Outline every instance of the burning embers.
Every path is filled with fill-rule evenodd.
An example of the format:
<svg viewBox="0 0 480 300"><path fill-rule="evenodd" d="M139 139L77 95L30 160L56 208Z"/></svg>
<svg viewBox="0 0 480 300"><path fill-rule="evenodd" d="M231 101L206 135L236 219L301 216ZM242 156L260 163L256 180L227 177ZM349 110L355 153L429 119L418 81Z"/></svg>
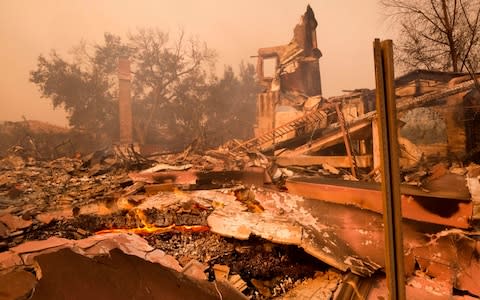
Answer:
<svg viewBox="0 0 480 300"><path fill-rule="evenodd" d="M147 218L141 210L137 209L133 209L132 211L136 218L142 223L142 227L132 228L119 228L105 229L95 232L95 234L118 233L132 233L137 234L142 236L154 234L161 234L171 232L204 232L209 231L209 227L204 225L179 225L173 224L165 227L161 227L151 224L147 222ZM132 214L128 214L129 217Z"/></svg>
<svg viewBox="0 0 480 300"><path fill-rule="evenodd" d="M159 234L171 232L175 231L180 232L204 232L209 231L209 226L197 225L190 226L188 225L177 225L173 224L166 227L148 226L139 228L125 229L110 229L100 230L94 234L118 233L132 233L137 234L143 236L153 234Z"/></svg>

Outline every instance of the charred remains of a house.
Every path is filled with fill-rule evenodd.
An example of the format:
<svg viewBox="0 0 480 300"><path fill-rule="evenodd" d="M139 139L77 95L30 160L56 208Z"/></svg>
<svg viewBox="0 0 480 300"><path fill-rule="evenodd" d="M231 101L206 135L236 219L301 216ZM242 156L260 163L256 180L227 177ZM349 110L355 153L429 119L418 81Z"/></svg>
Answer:
<svg viewBox="0 0 480 300"><path fill-rule="evenodd" d="M200 151L193 144L180 153L168 154L138 153L142 146L133 145L128 60L120 59L119 86L120 141L118 145L87 155L46 160L20 147L12 148L0 161L0 299L101 299L386 299L383 207L380 180L381 165L375 90L359 89L343 95L327 98L322 96L319 61L322 55L317 44L315 15L309 6L288 44L258 49L257 74L262 91L258 94L255 137L243 142L233 140L216 149ZM480 246L479 242L480 198L480 165L476 164L480 151L479 96L477 80L466 74L418 70L396 78L395 83L400 154L402 222L407 299L480 299Z"/></svg>

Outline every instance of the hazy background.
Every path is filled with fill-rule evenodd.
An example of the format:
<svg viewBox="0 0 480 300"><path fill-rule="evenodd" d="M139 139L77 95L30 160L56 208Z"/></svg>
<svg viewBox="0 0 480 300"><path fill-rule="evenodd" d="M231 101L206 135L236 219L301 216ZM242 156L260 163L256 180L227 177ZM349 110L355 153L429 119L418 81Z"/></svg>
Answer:
<svg viewBox="0 0 480 300"><path fill-rule="evenodd" d="M40 120L63 126L68 124L63 110L54 110L49 100L41 99L36 86L28 81L30 70L35 68L38 55L42 53L46 54L53 48L65 55L83 39L88 42L101 41L106 31L122 35L139 27L157 27L174 35L182 28L188 36L196 37L218 52L217 70L222 73L225 63L237 67L241 60L256 63L255 59L249 56L255 55L258 48L289 43L293 35L293 28L299 21L309 2L319 24L317 29L318 45L323 54L320 63L323 93L327 97L340 94L343 89L374 88L374 79L372 53L372 42L374 38L392 38L393 34L385 20L377 0L315 0L311 1L287 0L253 0L231 1L222 0L146 1L122 0L67 0L17 1L0 0L0 70L0 121L18 121L24 116L28 119Z"/></svg>

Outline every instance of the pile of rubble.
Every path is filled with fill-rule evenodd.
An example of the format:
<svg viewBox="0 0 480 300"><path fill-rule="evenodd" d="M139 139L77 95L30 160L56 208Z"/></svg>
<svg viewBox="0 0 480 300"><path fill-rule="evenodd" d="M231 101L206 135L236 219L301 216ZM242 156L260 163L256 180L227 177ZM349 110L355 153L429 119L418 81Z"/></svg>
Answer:
<svg viewBox="0 0 480 300"><path fill-rule="evenodd" d="M364 285L364 296L371 290L373 294L385 295L385 288L378 276L384 267L382 219L380 214L342 204L329 198L336 193L331 181L321 189L302 188L299 193L294 184L306 184L309 180L290 178L294 174L307 174L312 182L322 177L337 182L345 171L324 165L318 166L315 175L298 169L275 167L275 161L255 152L242 154L226 149L215 149L202 154L193 152L145 157L103 150L81 158L62 158L52 161L40 161L12 154L2 159L0 178L0 276L5 280L28 280L23 296L33 292L33 286L43 290L55 273L41 271L51 268L44 261L53 261L62 255L91 258L94 262L106 255L122 260L121 255L132 255L200 285L213 298L229 295L259 299L282 297L286 299L310 299L316 295L321 299L329 299L348 292L348 280L354 273L358 285ZM478 260L467 259L477 251L475 233L458 229L448 230L435 225L405 221L404 236L407 247L406 262L411 290L416 291L420 281L432 288L435 293L447 296L452 294L452 289L476 291L477 287L464 275L475 271L479 264ZM404 174L405 181L422 190L423 196L435 193L426 190L446 176L461 178L469 200L478 188L478 168L474 164L464 168L456 165L432 164L421 175L418 169ZM317 193L304 198L291 193L303 194L309 191L325 192L324 201L313 200ZM373 191L361 189L349 195L371 197ZM431 279L443 277L443 273L456 277L456 281ZM458 261L443 258L460 254ZM278 187L285 188L284 182L290 193L280 192ZM415 203L418 198L406 198L407 203ZM416 173L421 187L412 179ZM349 186L340 186L340 191L348 191ZM457 204L471 208L470 202ZM431 253L439 254L432 261ZM464 185L467 178L470 190ZM438 222L452 219L447 216Z"/></svg>
<svg viewBox="0 0 480 300"><path fill-rule="evenodd" d="M125 158L113 151L99 151L83 158L62 158L52 161L40 161L11 154L2 159L0 178L0 273L4 280L12 280L12 272L27 272L36 278L23 295L31 293L34 286L42 287L42 268L49 268L38 263L40 257L66 249L83 256L93 258L107 254L114 249L120 249L123 253L136 256L150 262L156 263L197 280L211 282L225 281L225 285L256 299L266 299L282 295L286 297L297 286L320 283L324 288L318 292L332 294L341 280L340 274L298 248L301 242L302 229L294 224L293 218L283 232L269 229L282 223L276 219L288 210L278 211L278 205L271 201L287 201L293 209L300 198L276 192L270 192L244 184L238 175L245 171L239 169L256 167L267 162L262 155L250 155L234 161L228 151L212 150L202 157L203 164L192 165L200 160L198 154L160 156L143 160L144 170L131 169L132 163L126 165ZM226 229L223 223L235 213L241 213L246 220L238 220L237 228ZM264 179L264 172L252 172L257 181ZM296 215L312 222L302 211ZM243 223L257 217L256 225ZM289 237L289 229L301 235Z"/></svg>

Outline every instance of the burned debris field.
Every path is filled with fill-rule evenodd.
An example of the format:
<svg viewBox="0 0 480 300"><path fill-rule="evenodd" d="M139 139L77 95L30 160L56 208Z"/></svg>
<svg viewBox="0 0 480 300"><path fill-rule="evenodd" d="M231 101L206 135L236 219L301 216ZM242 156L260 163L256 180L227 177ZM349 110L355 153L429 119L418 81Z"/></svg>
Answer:
<svg viewBox="0 0 480 300"><path fill-rule="evenodd" d="M341 273L308 254L296 245L286 240L271 241L269 236L262 237L250 236L240 228L232 235L215 233L212 228L223 225L210 223L208 219L216 209L221 210L231 205L233 210L247 214L257 214L265 211L261 203L255 199L255 194L263 191L243 185L235 176L226 179L225 172L211 172L211 180L198 183L195 173L209 174L202 170L186 172L182 184L171 179L186 171L154 172L132 171L125 167L134 165L134 158L126 164L125 157L117 157L114 151L99 151L88 157L90 161L64 158L48 162L48 167L42 162L29 161L27 166L20 156L11 155L3 159L2 180L2 194L5 198L2 202L2 266L6 268L19 267L18 263L37 276L39 299L43 299L43 289L51 289L49 297L60 297L59 291L49 286L53 282L36 266L31 264L34 257L69 249L74 253L65 255L81 254L96 259L106 255L121 244L124 252L173 269L199 281L220 280L219 273L234 288L255 299L267 299L284 295L295 286L318 277L324 286L322 292L326 297L334 292L341 279ZM73 286L71 292L80 298L85 297L82 286ZM84 277L80 276L58 285L68 286ZM85 271L85 281L96 274ZM169 168L164 162L153 167L157 169L161 166ZM28 262L20 258L25 255L32 257ZM102 285L94 287L102 291L107 288ZM51 277L59 276L54 269ZM133 271L124 266L126 273ZM46 261L57 260L54 256ZM263 173L259 179L263 183ZM142 294L132 294L142 298ZM47 286L42 288L43 281Z"/></svg>
<svg viewBox="0 0 480 300"><path fill-rule="evenodd" d="M106 32L103 43L77 48L73 62L54 52L40 56L29 78L44 98L69 112L70 129L30 120L0 123L0 299L373 299L480 299L480 92L476 60L480 7L475 1L461 1L462 9L453 8L460 26L472 35L467 56L459 47L456 59L443 66L439 57L413 56L420 49L394 48L391 40L374 40L372 61L376 83L375 89L358 88L330 97L324 96L319 61L324 55L317 39L318 14L309 4L284 44L258 48L255 64L241 62L238 72L227 65L221 77L210 72L216 52L181 32L176 40L161 30L139 29L126 38ZM391 1L382 4L413 19L416 10L407 11L404 1ZM395 63L405 69L402 75L394 77L394 51L399 51ZM453 1L437 0L447 12ZM416 8L428 13L429 5ZM429 25L415 18L420 27Z"/></svg>

